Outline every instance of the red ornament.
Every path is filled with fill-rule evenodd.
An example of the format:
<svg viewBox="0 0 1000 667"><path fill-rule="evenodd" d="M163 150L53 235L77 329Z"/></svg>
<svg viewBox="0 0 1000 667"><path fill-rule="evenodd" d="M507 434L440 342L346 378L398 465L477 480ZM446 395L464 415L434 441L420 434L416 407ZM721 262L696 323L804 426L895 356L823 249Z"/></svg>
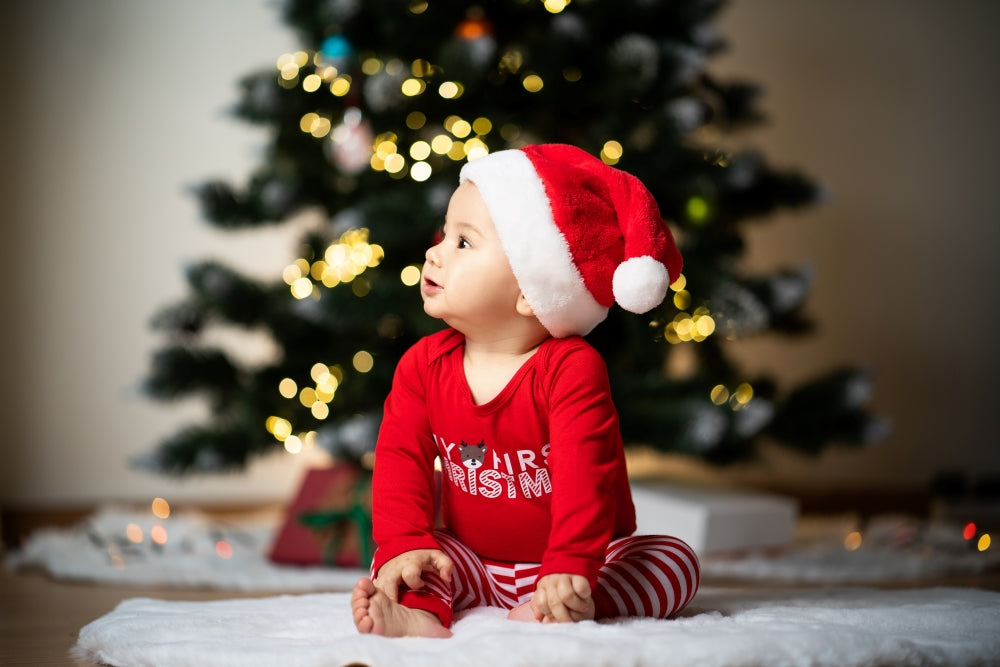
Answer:
<svg viewBox="0 0 1000 667"><path fill-rule="evenodd" d="M966 540L971 540L976 536L977 532L977 528L975 522L970 522L965 525L963 532L963 538Z"/></svg>
<svg viewBox="0 0 1000 667"><path fill-rule="evenodd" d="M457 25L455 31L456 36L463 40L470 41L493 34L493 25L487 20L480 17L472 17L464 20Z"/></svg>

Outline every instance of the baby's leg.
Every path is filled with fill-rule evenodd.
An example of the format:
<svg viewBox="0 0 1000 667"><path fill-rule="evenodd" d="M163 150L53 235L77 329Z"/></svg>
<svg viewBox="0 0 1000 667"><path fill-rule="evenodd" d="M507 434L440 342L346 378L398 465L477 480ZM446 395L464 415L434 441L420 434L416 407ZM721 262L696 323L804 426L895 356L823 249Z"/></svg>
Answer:
<svg viewBox="0 0 1000 667"><path fill-rule="evenodd" d="M443 551L451 557L455 565L451 582L446 582L433 572L422 573L424 585L418 592L401 585L397 602L380 592L370 578L361 579L353 590L352 607L355 624L360 632L392 636L412 635L421 636L449 636L453 612L481 605L497 605L488 573L478 556L451 534L445 531L435 531L435 538ZM423 621L429 616L434 622L434 626L428 628Z"/></svg>
<svg viewBox="0 0 1000 667"><path fill-rule="evenodd" d="M677 538L662 536L631 536L614 540L607 549L605 565L599 570L597 586L594 592L597 618L624 616L666 618L678 612L692 600L700 584L700 572L697 556L687 544Z"/></svg>
<svg viewBox="0 0 1000 667"><path fill-rule="evenodd" d="M370 633L390 637L414 636L425 637L446 638L452 635L451 631L445 628L437 616L429 611L408 608L394 601L378 589L370 579L362 578L354 587L351 601L354 622L359 632L366 634Z"/></svg>

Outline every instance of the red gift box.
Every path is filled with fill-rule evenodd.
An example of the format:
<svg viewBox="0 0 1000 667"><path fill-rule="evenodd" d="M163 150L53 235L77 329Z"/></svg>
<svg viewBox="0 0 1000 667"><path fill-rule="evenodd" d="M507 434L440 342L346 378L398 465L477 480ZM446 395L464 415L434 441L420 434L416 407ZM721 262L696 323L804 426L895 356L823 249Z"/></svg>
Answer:
<svg viewBox="0 0 1000 667"><path fill-rule="evenodd" d="M274 563L301 565L332 565L342 567L368 567L373 549L371 541L371 505L370 472L354 465L341 464L326 468L315 468L307 471L295 497L286 509L284 521L271 547L269 557Z"/></svg>

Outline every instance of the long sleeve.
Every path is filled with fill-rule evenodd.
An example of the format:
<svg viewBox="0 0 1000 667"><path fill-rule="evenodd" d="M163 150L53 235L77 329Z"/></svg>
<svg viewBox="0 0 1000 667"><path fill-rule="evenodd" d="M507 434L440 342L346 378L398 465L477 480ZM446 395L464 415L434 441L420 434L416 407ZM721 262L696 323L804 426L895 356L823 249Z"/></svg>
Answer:
<svg viewBox="0 0 1000 667"><path fill-rule="evenodd" d="M432 535L434 516L434 459L437 454L427 419L425 380L420 369L426 366L426 345L418 343L403 356L397 367L391 391L385 402L383 420L375 449L376 463L373 475L373 512L374 538L378 548L373 566L375 573L388 560L406 551L425 548L439 548Z"/></svg>
<svg viewBox="0 0 1000 667"><path fill-rule="evenodd" d="M553 488L551 503L551 530L540 574L561 573L582 574L595 586L598 569L604 561L605 549L614 536L634 530L634 514L625 478L624 454L620 436L618 416L610 397L606 367L597 352L588 346L581 345L574 348L552 368L548 398L550 448L548 460Z"/></svg>

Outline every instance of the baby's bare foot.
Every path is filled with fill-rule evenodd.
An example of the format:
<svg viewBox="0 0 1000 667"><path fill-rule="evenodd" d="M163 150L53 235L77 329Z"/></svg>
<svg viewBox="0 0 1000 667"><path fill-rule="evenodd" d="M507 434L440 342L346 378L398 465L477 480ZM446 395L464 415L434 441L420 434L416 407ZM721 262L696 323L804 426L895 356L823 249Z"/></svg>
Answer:
<svg viewBox="0 0 1000 667"><path fill-rule="evenodd" d="M538 620L531 606L529 601L510 610L506 619L526 622L537 622Z"/></svg>
<svg viewBox="0 0 1000 667"><path fill-rule="evenodd" d="M351 602L354 622L360 633L393 637L412 636L446 638L452 636L452 632L443 626L437 616L424 610L407 608L399 604L380 591L369 578L363 578L354 586Z"/></svg>

